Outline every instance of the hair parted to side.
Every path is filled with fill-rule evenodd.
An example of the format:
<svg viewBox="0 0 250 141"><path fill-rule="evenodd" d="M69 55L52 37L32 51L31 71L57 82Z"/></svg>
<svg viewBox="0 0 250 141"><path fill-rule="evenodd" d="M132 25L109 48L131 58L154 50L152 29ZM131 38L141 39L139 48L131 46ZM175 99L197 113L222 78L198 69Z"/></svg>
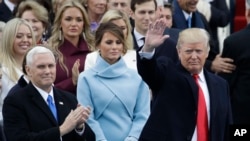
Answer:
<svg viewBox="0 0 250 141"><path fill-rule="evenodd" d="M74 7L79 9L81 12L83 16L84 25L82 33L80 36L85 40L90 50L94 50L94 38L92 34L90 29L90 25L85 8L76 0L66 0L62 5L59 10L59 11L56 12L56 14L53 27L52 28L52 35L49 39L49 46L50 46L52 51L55 52L58 57L59 64L62 69L66 71L67 74L69 74L68 68L67 67L64 62L64 58L62 53L59 51L59 47L61 46L64 41L64 40L63 36L61 40L59 39L61 32L61 22L62 16L64 12L66 9Z"/></svg>
<svg viewBox="0 0 250 141"><path fill-rule="evenodd" d="M47 9L41 5L37 2L33 0L28 0L21 2L19 6L18 7L16 15L16 17L21 18L24 12L27 11L32 11L36 18L43 23L43 25L45 28L46 29L50 26L49 21L49 15Z"/></svg>
<svg viewBox="0 0 250 141"><path fill-rule="evenodd" d="M9 76L11 80L15 82L19 79L16 71L16 67L18 67L18 65L16 61L15 60L15 53L13 47L14 49L14 43L18 29L19 29L20 25L24 25L28 27L31 33L32 37L32 42L31 47L33 47L36 43L35 36L33 32L33 30L29 23L23 19L18 18L14 18L7 22L4 28L3 33L4 37L3 35L1 44L0 53L0 57L1 57L0 61L4 67L8 68L10 76Z"/></svg>
<svg viewBox="0 0 250 141"><path fill-rule="evenodd" d="M180 49L183 44L190 43L204 42L205 46L209 47L208 48L208 52L210 48L209 44L209 40L210 36L208 32L206 30L199 28L189 28L187 29L186 29L180 32L177 44L177 49Z"/></svg>
<svg viewBox="0 0 250 141"><path fill-rule="evenodd" d="M55 59L55 63L56 61L55 57L52 51L46 47L42 46L36 46L34 47L27 52L26 59L26 64L27 66L31 66L32 65L34 60L34 56L38 54L48 53Z"/></svg>
<svg viewBox="0 0 250 141"><path fill-rule="evenodd" d="M128 50L133 50L133 38L131 32L132 32L132 28L128 17L125 13L118 10L108 10L103 16L100 22L100 23L111 22L114 20L118 20L121 19L126 23L127 29L127 38L125 40L126 45Z"/></svg>
<svg viewBox="0 0 250 141"><path fill-rule="evenodd" d="M210 48L209 43L209 40L210 36L208 32L205 30L201 28L189 28L187 29L186 29L180 32L179 37L177 43L177 49L180 49L183 44L189 43L193 43L204 42L205 46L207 46L209 52Z"/></svg>
<svg viewBox="0 0 250 141"><path fill-rule="evenodd" d="M153 1L155 5L155 11L157 8L157 4L156 0L131 0L131 5L130 6L132 7L130 7L133 12L135 12L136 8L135 7L136 4L139 5L143 3Z"/></svg>
<svg viewBox="0 0 250 141"><path fill-rule="evenodd" d="M96 47L99 46L105 33L110 33L117 37L121 42L123 45L123 52L127 52L127 49L124 37L124 35L121 28L115 24L111 22L107 22L105 23L101 23L97 29L96 31L95 38L95 42L96 40L95 45Z"/></svg>

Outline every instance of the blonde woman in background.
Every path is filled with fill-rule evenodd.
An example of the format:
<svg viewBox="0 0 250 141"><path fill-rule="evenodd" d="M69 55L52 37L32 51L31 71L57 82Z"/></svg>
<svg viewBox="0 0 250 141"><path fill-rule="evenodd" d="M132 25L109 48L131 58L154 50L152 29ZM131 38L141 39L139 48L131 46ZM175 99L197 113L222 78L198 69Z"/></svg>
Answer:
<svg viewBox="0 0 250 141"><path fill-rule="evenodd" d="M19 8L18 6L16 17L24 19L29 22L30 26L31 25L35 35L37 44L46 44L47 38L46 34L49 27L49 15L47 10L41 5L35 1L31 0L27 0L20 3Z"/></svg>
<svg viewBox="0 0 250 141"><path fill-rule="evenodd" d="M58 58L57 68L56 79L54 83L56 87L72 93L76 95L76 86L79 73L84 70L84 66L86 55L90 52L93 47L94 41L93 36L90 30L90 26L85 9L83 7L78 1L65 1L57 13L55 18L51 37L49 40L49 46L56 54Z"/></svg>
<svg viewBox="0 0 250 141"><path fill-rule="evenodd" d="M99 25L100 21L102 17L105 13L107 9L107 0L79 0L82 4L87 10L88 17L90 22L90 27L92 31L95 31Z"/></svg>
<svg viewBox="0 0 250 141"><path fill-rule="evenodd" d="M5 22L0 21L0 48L1 46L2 34L4 27L6 24Z"/></svg>
<svg viewBox="0 0 250 141"><path fill-rule="evenodd" d="M0 102L0 112L1 110L2 111L2 107L3 101L6 96L11 88L16 84L18 80L23 74L22 67L22 63L25 55L28 50L36 43L34 34L32 28L27 21L18 18L14 18L8 22L7 23L3 31L3 34L0 51L0 55L1 59L0 59L2 66L2 90ZM1 118L2 120L2 112L1 111L0 120Z"/></svg>
<svg viewBox="0 0 250 141"><path fill-rule="evenodd" d="M136 62L136 52L137 51L133 50L133 40L131 32L131 27L129 19L126 14L118 10L110 10L106 12L100 22L101 23L111 22L119 26L122 30L125 38L125 42L127 49L123 51L123 58L126 64L129 68L136 69L137 71ZM90 68L94 66L96 62L97 57L99 53L99 50L96 51L89 54L88 53L85 63L85 70Z"/></svg>

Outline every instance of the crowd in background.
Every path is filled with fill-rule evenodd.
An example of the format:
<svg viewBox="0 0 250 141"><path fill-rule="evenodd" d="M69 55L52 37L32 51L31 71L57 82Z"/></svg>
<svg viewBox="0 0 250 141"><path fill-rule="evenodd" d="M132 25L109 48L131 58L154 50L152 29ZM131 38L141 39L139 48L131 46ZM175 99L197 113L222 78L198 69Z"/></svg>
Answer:
<svg viewBox="0 0 250 141"><path fill-rule="evenodd" d="M234 33L232 30L234 14L234 0L0 0L0 91L0 125L1 139L13 140L42 138L47 135L38 132L43 131L50 134L52 141L56 135L60 135L57 140L68 139L67 134L77 140L77 135L73 133L75 128L75 132L90 140L107 141L125 141L182 140L182 135L189 140L198 141L199 132L198 123L194 122L195 117L190 118L190 124L178 128L188 128L187 132L178 130L174 126L183 123L178 121L179 115L188 117L183 121L188 122L190 111L197 113L198 108L190 104L197 100L197 95L191 100L190 96L183 96L187 101L180 101L174 98L181 95L185 92L192 94L191 89L199 92L200 88L192 85L190 89L183 81L178 81L168 76L175 76L180 79L186 75L178 66L179 65L190 74L200 74L202 83L202 89L205 94L205 104L207 108L208 126L211 140L216 141L228 140L228 125L233 124L250 124L250 87L250 56L249 51L250 35L250 1L246 0L245 16L247 21L247 26L243 29ZM9 116L10 112L6 112L15 108L23 115L26 109L11 105L11 98L31 85L39 91L47 85L40 80L46 75L52 75L53 79L49 87L60 90L66 91L74 96L74 100L78 101L79 105L67 106L77 109L70 112L55 124L48 127L38 128L29 126L28 119L34 116L21 117L28 122L21 124L19 129L6 128L3 124L12 125L14 121L19 122L18 116ZM39 46L49 49L46 53L52 53L53 57L49 61L44 57L41 61L53 63L55 60L55 70L52 70L53 65L47 65L50 71L43 75L32 72L32 64L27 65L27 55L33 48ZM75 124L66 132L61 133L61 125L66 125L67 118L78 115L75 111L85 112ZM196 56L201 64L201 68L194 72L187 64L193 61ZM183 104L188 108L185 112L176 108L168 109L179 102ZM214 137L215 131L214 127L218 120L222 120L218 127L223 129L217 131L217 138ZM59 132L46 131L55 126L60 126ZM84 130L77 131L78 127L82 128L79 123L86 124L86 135ZM224 115L215 118L213 110ZM195 45L196 41L205 44L205 49L199 45ZM174 109L181 114L164 114L164 112L172 113ZM213 82L221 82L217 86L209 84ZM192 59L186 61L188 52ZM217 101L214 96L214 92L219 95ZM184 51L182 49L189 45L189 50ZM161 104L164 99L170 104ZM165 115L168 122L161 120ZM14 133L4 135L6 131ZM20 133L17 130L28 130ZM180 137L176 137L176 133L180 133ZM195 38L188 38L189 34ZM216 102L217 109L213 109ZM92 131L95 135L95 139L93 139ZM182 84L175 89L178 83ZM37 122L30 120L33 124ZM57 99L53 99L56 104ZM14 119L4 119L9 117Z"/></svg>

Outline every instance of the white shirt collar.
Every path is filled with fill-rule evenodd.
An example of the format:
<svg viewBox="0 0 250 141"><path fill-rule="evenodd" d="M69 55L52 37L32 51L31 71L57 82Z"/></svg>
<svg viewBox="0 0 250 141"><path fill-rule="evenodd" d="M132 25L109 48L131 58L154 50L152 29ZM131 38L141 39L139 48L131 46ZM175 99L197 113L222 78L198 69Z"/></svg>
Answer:
<svg viewBox="0 0 250 141"><path fill-rule="evenodd" d="M141 38L146 37L144 36L138 32L137 32L135 28L134 29L134 35L137 42L138 42Z"/></svg>
<svg viewBox="0 0 250 141"><path fill-rule="evenodd" d="M13 12L14 9L16 5L8 0L4 0L5 3L9 9Z"/></svg>
<svg viewBox="0 0 250 141"><path fill-rule="evenodd" d="M192 11L189 15L186 11L182 10L185 18L187 20L189 16L192 18Z"/></svg>
<svg viewBox="0 0 250 141"><path fill-rule="evenodd" d="M198 73L199 79L199 81L203 82L202 83L206 82L205 79L204 72L203 68L199 74Z"/></svg>
<svg viewBox="0 0 250 141"><path fill-rule="evenodd" d="M36 88L43 98L46 103L47 103L47 100L48 94L52 96L53 101L54 103L54 99L53 86L50 92L48 93L40 88L33 84L35 88Z"/></svg>

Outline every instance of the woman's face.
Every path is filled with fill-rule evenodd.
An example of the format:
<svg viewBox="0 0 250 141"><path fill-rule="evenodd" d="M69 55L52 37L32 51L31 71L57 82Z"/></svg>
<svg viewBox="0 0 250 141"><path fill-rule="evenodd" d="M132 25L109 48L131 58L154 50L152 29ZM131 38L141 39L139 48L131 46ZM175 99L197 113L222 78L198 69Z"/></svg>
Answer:
<svg viewBox="0 0 250 141"><path fill-rule="evenodd" d="M27 51L28 51L30 47L31 49L32 41L32 34L28 26L23 24L21 24L18 29L15 37L14 42L13 48L15 55L22 56L24 56Z"/></svg>
<svg viewBox="0 0 250 141"><path fill-rule="evenodd" d="M109 63L109 64L113 64L118 61L118 60L122 54L123 49L123 45L122 43L116 36L109 32L105 32L103 36L101 42L98 46L99 50L100 48L100 53L103 59Z"/></svg>
<svg viewBox="0 0 250 141"><path fill-rule="evenodd" d="M79 38L79 35L81 35L83 31L84 22L83 15L79 9L75 7L72 7L68 8L63 12L61 20L61 26L64 37L68 40L75 38Z"/></svg>
<svg viewBox="0 0 250 141"><path fill-rule="evenodd" d="M93 13L100 15L105 13L107 4L107 0L87 0L87 6L89 12L90 10L92 14Z"/></svg>
<svg viewBox="0 0 250 141"><path fill-rule="evenodd" d="M127 38L128 34L128 29L126 24L124 20L122 19L119 19L115 20L110 21L115 24L121 28L123 32L125 40Z"/></svg>
<svg viewBox="0 0 250 141"><path fill-rule="evenodd" d="M24 19L29 22L30 26L31 25L35 35L36 39L36 41L40 41L42 37L43 32L44 34L45 28L42 22L43 21L41 21L34 15L33 11L29 10L28 10L26 11L22 14L21 18Z"/></svg>

